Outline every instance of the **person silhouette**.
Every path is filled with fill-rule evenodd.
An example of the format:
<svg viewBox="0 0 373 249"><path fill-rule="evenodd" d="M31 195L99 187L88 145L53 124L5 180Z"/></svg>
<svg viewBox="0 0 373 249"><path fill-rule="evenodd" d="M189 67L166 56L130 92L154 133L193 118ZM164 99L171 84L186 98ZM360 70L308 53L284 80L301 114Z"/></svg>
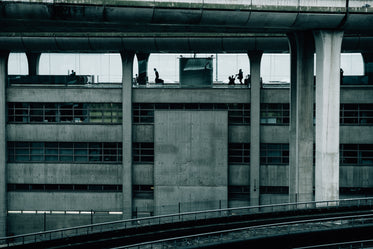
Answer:
<svg viewBox="0 0 373 249"><path fill-rule="evenodd" d="M236 75L241 85L242 83L243 85L242 81L243 77L243 73L242 69L239 69L238 75L237 73Z"/></svg>

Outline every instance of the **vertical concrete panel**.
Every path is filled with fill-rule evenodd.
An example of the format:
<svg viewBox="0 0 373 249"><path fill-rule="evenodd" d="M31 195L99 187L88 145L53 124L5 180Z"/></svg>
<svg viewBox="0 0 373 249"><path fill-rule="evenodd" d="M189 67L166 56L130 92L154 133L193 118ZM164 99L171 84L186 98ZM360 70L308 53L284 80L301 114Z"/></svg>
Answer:
<svg viewBox="0 0 373 249"><path fill-rule="evenodd" d="M260 168L260 98L261 89L260 66L263 51L254 51L248 53L250 61L251 87L251 101L250 118L251 116L250 131L250 205L259 205L259 200Z"/></svg>
<svg viewBox="0 0 373 249"><path fill-rule="evenodd" d="M134 53L128 53L124 52L121 53L122 63L122 102L123 112L122 129L123 139L122 143L123 157L123 172L122 170L123 178L123 218L132 218L132 83L133 67Z"/></svg>
<svg viewBox="0 0 373 249"><path fill-rule="evenodd" d="M290 52L290 56L291 60L290 61L291 65L290 66L291 70L290 75L290 112L289 135L289 202L297 202L297 180L296 167L297 163L296 156L296 142L295 144L296 136L296 106L297 78L297 44L295 34L289 34L288 37Z"/></svg>
<svg viewBox="0 0 373 249"><path fill-rule="evenodd" d="M7 114L6 116L7 108L6 97L7 75L7 67L9 52L0 52L0 236L6 236L6 228L7 206L7 187L6 189L7 184L6 179L7 179L6 174L6 159L7 155L6 148L6 120Z"/></svg>
<svg viewBox="0 0 373 249"><path fill-rule="evenodd" d="M296 47L291 49L292 53L295 53L296 61L292 63L292 70L295 70L293 77L297 77L291 82L291 105L290 144L291 159L290 160L290 173L289 192L291 201L313 201L313 135L314 129L313 125L314 85L314 74L313 70L314 66L314 41L311 33L300 32L290 38L295 40L291 44Z"/></svg>
<svg viewBox="0 0 373 249"><path fill-rule="evenodd" d="M155 137L154 144L155 155L154 178L154 192L155 214L162 214L179 212L179 204L180 202L182 212L187 211L215 208L219 207L219 201L225 204L222 207L226 206L227 200L228 171L227 160L228 130L228 120L226 111L155 111Z"/></svg>
<svg viewBox="0 0 373 249"><path fill-rule="evenodd" d="M316 66L316 148L315 181L315 201L339 199L339 130L340 96L340 61L341 45L343 36L343 32L339 31L316 31L314 33L316 48L316 57L317 61Z"/></svg>

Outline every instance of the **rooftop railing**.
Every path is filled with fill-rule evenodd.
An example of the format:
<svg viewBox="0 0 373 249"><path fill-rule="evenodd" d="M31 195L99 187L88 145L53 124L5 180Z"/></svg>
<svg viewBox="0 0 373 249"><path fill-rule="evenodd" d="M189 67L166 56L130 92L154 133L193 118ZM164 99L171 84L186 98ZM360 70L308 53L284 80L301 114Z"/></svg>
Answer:
<svg viewBox="0 0 373 249"><path fill-rule="evenodd" d="M324 201L317 201L305 202L289 203L266 205L222 209L210 210L162 215L135 219L120 220L112 222L99 223L90 225L79 226L59 229L42 232L32 233L6 237L0 238L0 245L7 246L11 246L15 245L33 243L82 235L86 235L124 229L163 224L169 224L178 222L204 220L206 219L248 215L253 214L277 212L293 211L316 208L357 207L372 207L373 202L373 198L358 198L356 199L347 199Z"/></svg>

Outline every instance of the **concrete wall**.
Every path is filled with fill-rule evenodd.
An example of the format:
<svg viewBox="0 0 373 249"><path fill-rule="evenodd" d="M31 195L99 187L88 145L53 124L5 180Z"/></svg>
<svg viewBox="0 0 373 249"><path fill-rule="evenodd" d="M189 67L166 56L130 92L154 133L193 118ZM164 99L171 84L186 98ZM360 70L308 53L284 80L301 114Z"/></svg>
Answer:
<svg viewBox="0 0 373 249"><path fill-rule="evenodd" d="M46 142L51 141L56 141L57 137L59 142L107 142L122 142L121 138L122 132L122 125L90 125L86 124L82 125L61 123L61 124L7 124L8 134L8 141L42 141Z"/></svg>
<svg viewBox="0 0 373 249"><path fill-rule="evenodd" d="M52 163L8 163L8 183L17 184L21 184L25 183L30 184L110 184L118 185L121 184L121 177L120 177L122 169L120 164L74 164Z"/></svg>
<svg viewBox="0 0 373 249"><path fill-rule="evenodd" d="M153 142L154 140L154 127L155 126L146 124L147 125L139 125L135 124L134 126L133 124L133 142Z"/></svg>
<svg viewBox="0 0 373 249"><path fill-rule="evenodd" d="M11 87L7 89L7 101L12 102L67 102L98 103L102 102L111 103L122 103L121 91L115 88L90 88L56 87L45 88L41 87Z"/></svg>
<svg viewBox="0 0 373 249"><path fill-rule="evenodd" d="M137 164L133 164L133 185L154 185L154 165L152 164L143 164L135 163Z"/></svg>
<svg viewBox="0 0 373 249"><path fill-rule="evenodd" d="M233 164L228 166L229 171L228 176L229 176L228 183L229 186L249 186L250 184L250 167L249 165L245 165Z"/></svg>
<svg viewBox="0 0 373 249"><path fill-rule="evenodd" d="M155 185L154 198L156 210L155 214L162 214L166 212L177 212L177 209L170 210L162 206L174 205L178 203L190 203L195 202L200 204L191 204L188 211L204 208L211 208L209 203L220 200L227 201L228 170L227 159L227 150L228 134L227 115L227 111L155 111L155 157L154 180Z"/></svg>
<svg viewBox="0 0 373 249"><path fill-rule="evenodd" d="M369 166L340 166L340 187L353 187L372 188L373 186L373 168L370 164Z"/></svg>
<svg viewBox="0 0 373 249"><path fill-rule="evenodd" d="M260 186L288 186L289 179L288 178L288 172L289 168L288 165L261 165L260 168Z"/></svg>
<svg viewBox="0 0 373 249"><path fill-rule="evenodd" d="M145 103L250 103L250 88L236 88L196 89L190 89L168 88L158 88L156 89L133 89L133 102L138 103L144 102Z"/></svg>
<svg viewBox="0 0 373 249"><path fill-rule="evenodd" d="M31 192L24 192L20 191L14 192L8 192L8 210L55 210L59 211L72 210L91 211L89 210L102 211L122 211L122 193L104 192L99 193L93 192L37 192L39 191Z"/></svg>
<svg viewBox="0 0 373 249"><path fill-rule="evenodd" d="M49 230L57 229L67 227L86 225L93 223L100 223L104 222L115 221L121 219L121 215L108 214L104 214L94 213L93 215L89 214L80 215L70 214L46 214L44 220L44 214L9 214L7 218L8 226L8 234L16 235L28 233L44 231L44 229Z"/></svg>

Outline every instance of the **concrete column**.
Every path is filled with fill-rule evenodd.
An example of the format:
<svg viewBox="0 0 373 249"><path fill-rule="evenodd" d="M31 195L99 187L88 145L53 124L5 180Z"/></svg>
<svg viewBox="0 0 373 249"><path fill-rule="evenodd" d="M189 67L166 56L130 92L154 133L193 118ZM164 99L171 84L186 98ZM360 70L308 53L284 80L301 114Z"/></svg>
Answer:
<svg viewBox="0 0 373 249"><path fill-rule="evenodd" d="M7 150L6 131L7 109L6 95L7 81L7 68L9 52L0 52L0 237L6 236L6 231L7 209L7 176L6 172Z"/></svg>
<svg viewBox="0 0 373 249"><path fill-rule="evenodd" d="M290 127L290 150L289 173L289 197L291 202L313 201L313 185L314 181L313 176L313 131L314 133L313 120L314 88L314 41L312 33L301 32L289 35L289 39L291 48L291 76L290 101L291 120Z"/></svg>
<svg viewBox="0 0 373 249"><path fill-rule="evenodd" d="M138 61L138 83L141 84L146 84L148 81L148 62L150 54L148 53L140 53L136 54Z"/></svg>
<svg viewBox="0 0 373 249"><path fill-rule="evenodd" d="M39 73L39 64L41 53L37 53L27 52L26 54L28 61L29 76L30 75L38 75Z"/></svg>
<svg viewBox="0 0 373 249"><path fill-rule="evenodd" d="M260 91L261 87L260 66L263 51L253 51L248 53L250 61L251 87L251 95L250 124L250 177L250 205L259 205L260 203L259 199L260 175L259 176L260 170Z"/></svg>
<svg viewBox="0 0 373 249"><path fill-rule="evenodd" d="M132 218L132 85L133 67L134 53L126 52L121 52L122 66L122 111L123 115L122 126L122 132L123 136L122 141L123 159L123 172L122 170L123 178L123 183L122 181L123 189L122 193L123 195L123 218L125 219Z"/></svg>
<svg viewBox="0 0 373 249"><path fill-rule="evenodd" d="M367 77L368 75L368 80L369 84L373 84L373 53L362 53L362 55L364 63L364 73Z"/></svg>
<svg viewBox="0 0 373 249"><path fill-rule="evenodd" d="M339 129L340 95L340 68L341 46L343 36L343 32L339 31L314 31L316 50L316 140L315 190L315 201L339 199Z"/></svg>

